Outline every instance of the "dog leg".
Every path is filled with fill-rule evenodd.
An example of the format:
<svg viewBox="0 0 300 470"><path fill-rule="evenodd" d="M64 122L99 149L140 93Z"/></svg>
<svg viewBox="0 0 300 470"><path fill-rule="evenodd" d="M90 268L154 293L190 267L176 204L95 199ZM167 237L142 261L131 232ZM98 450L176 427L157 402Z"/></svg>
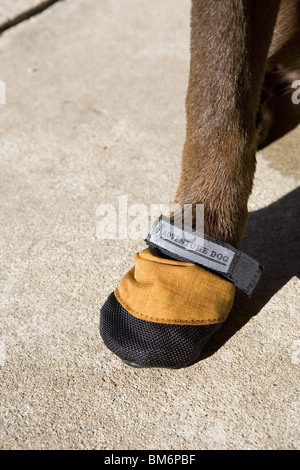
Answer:
<svg viewBox="0 0 300 470"><path fill-rule="evenodd" d="M247 219L247 202L252 189L253 178L255 170L256 138L256 118L269 47L271 42L280 1L243 0L243 1L232 0L212 1L194 0L192 4L190 77L186 100L187 129L182 161L181 177L175 200L179 205L204 203L205 233L234 245L241 239Z"/></svg>

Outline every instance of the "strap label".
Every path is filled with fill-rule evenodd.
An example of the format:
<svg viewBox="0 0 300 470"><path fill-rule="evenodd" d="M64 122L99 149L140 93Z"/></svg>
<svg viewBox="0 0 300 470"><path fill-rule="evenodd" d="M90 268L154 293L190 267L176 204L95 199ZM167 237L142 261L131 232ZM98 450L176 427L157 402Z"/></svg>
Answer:
<svg viewBox="0 0 300 470"><path fill-rule="evenodd" d="M224 246L209 240L197 232L194 232L190 229L186 227L183 229L171 223L171 221L163 216L160 216L155 222L148 236L148 240L158 246L165 249L194 263L203 265L210 269L224 273L228 273L230 266L235 255L235 252Z"/></svg>

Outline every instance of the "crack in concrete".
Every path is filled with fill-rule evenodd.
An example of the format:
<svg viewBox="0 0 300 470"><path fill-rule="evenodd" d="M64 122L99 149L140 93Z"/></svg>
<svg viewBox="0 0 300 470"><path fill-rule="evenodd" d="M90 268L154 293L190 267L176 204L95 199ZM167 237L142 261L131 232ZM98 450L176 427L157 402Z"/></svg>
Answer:
<svg viewBox="0 0 300 470"><path fill-rule="evenodd" d="M47 0L42 3L30 8L29 8L21 13L16 15L14 18L9 19L0 25L0 34L9 29L30 18L41 13L48 8L61 0Z"/></svg>

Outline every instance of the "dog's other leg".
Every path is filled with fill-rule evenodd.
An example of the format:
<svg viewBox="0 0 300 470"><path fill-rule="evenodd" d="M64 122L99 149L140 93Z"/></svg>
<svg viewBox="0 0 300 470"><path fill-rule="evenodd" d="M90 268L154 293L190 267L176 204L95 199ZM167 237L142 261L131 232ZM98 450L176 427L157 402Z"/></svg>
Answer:
<svg viewBox="0 0 300 470"><path fill-rule="evenodd" d="M204 204L204 230L206 234L234 245L240 241L247 219L247 202L252 189L256 160L256 118L265 71L267 57L279 8L280 1L256 0L193 0L191 16L191 52L190 75L186 101L187 129L182 161L181 179L174 202L181 204Z"/></svg>
<svg viewBox="0 0 300 470"><path fill-rule="evenodd" d="M280 7L268 56L266 68L266 73L262 88L261 101L257 118L257 138L258 147L260 148L269 143L275 138L281 136L282 131L286 131L293 127L293 123L297 123L299 119L297 111L291 104L291 93L293 93L292 85L294 81L299 79L300 75L300 4L299 0L281 0ZM282 118L276 121L276 115Z"/></svg>
<svg viewBox="0 0 300 470"><path fill-rule="evenodd" d="M300 4L299 0L281 0L280 8L271 45L269 50L269 54L266 68L268 73L276 75L277 83L284 85L288 82L299 79L300 61Z"/></svg>

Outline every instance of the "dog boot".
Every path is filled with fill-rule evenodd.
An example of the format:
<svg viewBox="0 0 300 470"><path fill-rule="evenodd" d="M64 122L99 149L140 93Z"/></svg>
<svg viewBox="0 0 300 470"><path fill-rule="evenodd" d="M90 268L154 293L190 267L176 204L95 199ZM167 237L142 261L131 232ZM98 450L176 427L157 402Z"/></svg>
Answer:
<svg viewBox="0 0 300 470"><path fill-rule="evenodd" d="M185 227L184 230L168 218L162 216L157 219L146 240L148 248L134 256L135 263L133 267L122 279L120 284L108 298L101 310L100 325L100 334L107 347L129 365L139 367L161 367L177 369L188 366L197 361L205 344L227 318L233 305L236 286L251 295L261 275L262 267L259 263L230 245L207 236L203 236Z"/></svg>

